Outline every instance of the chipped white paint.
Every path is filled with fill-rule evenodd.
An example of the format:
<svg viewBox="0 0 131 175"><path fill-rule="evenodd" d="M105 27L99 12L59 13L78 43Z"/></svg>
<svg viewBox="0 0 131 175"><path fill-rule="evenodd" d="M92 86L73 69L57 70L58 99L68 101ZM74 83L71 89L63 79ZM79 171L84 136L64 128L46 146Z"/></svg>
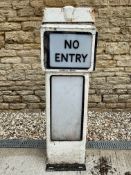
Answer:
<svg viewBox="0 0 131 175"><path fill-rule="evenodd" d="M45 8L44 11L43 23L41 27L41 60L42 68L45 72L46 86L46 103L47 133L47 163L52 164L70 164L72 163L85 164L85 152L86 138L87 116L88 95L89 83L89 76L88 72L92 72L94 68L95 41L96 35L96 29L94 25L94 16L92 8L75 8L71 6L68 6L63 8ZM77 81L79 89L74 88L74 92L79 94L77 99L74 99L72 94L72 99L68 102L66 101L69 97L68 92L65 93L66 89L68 91L71 84L68 80L69 86L65 85L65 89L59 93L58 91L52 91L51 84L51 79L52 75L57 77L64 76L73 76L74 78L72 79L73 83L76 83L77 77L83 77L84 82L83 84L84 88L82 87L81 80ZM75 63L71 64L65 62L59 65L58 56L57 54L56 58L57 64L51 60L57 52L59 52L67 54L68 51L72 51L74 55L75 54L88 54L89 56L88 60L85 65ZM73 49L69 48L65 50L62 45L66 41L62 37L78 40L82 48ZM61 120L62 123L67 114L68 116L65 121L70 122L70 127L73 128L70 134L66 130L64 134L65 128L68 128L65 123L59 127L60 123L58 120ZM54 105L55 100L56 101L60 102L60 98L54 100L54 102L51 101L53 99L58 95L60 95L61 99L65 100L65 106L62 104L62 109L59 110L57 104ZM90 34L91 37L88 36L85 38L78 36L79 33ZM62 80L56 87L63 87L63 83L64 79ZM69 103L72 107L72 111L70 112L65 110L70 110ZM81 91L82 88L83 93L78 93L77 90ZM63 34L69 32L71 36ZM84 103L83 110L80 106ZM80 112L83 117L83 120L81 120ZM61 33L61 37L60 35L54 36L59 33ZM75 106L73 109L73 99ZM63 98L64 92L66 97ZM51 128L52 124L56 125ZM69 141L69 137L71 138L72 141ZM51 36L53 32L53 40ZM84 47L87 43L88 47ZM49 105L53 104L53 108ZM80 105L77 110L77 105ZM82 95L84 100L81 99ZM63 119L59 118L63 116ZM75 125L73 121L77 123ZM57 135L57 132L61 132ZM53 84L53 89L55 86ZM54 133L51 135L52 131ZM80 134L82 136L80 139ZM54 117L52 120L52 116ZM74 133L72 132L77 131ZM75 68L78 67L78 69ZM82 134L79 133L82 132Z"/></svg>

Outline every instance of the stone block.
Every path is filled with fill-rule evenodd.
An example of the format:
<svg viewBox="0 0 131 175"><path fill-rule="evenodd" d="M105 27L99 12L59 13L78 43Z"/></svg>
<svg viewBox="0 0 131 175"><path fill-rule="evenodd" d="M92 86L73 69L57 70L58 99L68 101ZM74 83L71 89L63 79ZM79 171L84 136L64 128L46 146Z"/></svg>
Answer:
<svg viewBox="0 0 131 175"><path fill-rule="evenodd" d="M99 95L89 95L89 102L94 102L92 103L97 102L101 102L101 96Z"/></svg>
<svg viewBox="0 0 131 175"><path fill-rule="evenodd" d="M3 102L3 98L4 97L0 96L0 103Z"/></svg>
<svg viewBox="0 0 131 175"><path fill-rule="evenodd" d="M102 55L97 55L97 58L95 59L100 60L104 60L102 59L106 60L110 60L114 57L112 55L100 54Z"/></svg>
<svg viewBox="0 0 131 175"><path fill-rule="evenodd" d="M1 49L0 50L0 57L9 57L7 56L12 57L16 56L16 51L14 50L7 50L3 48Z"/></svg>
<svg viewBox="0 0 131 175"><path fill-rule="evenodd" d="M114 18L114 17L109 20L109 21L112 26L125 26L125 22L126 24L125 19L126 18ZM114 2L115 2L115 1L114 0Z"/></svg>
<svg viewBox="0 0 131 175"><path fill-rule="evenodd" d="M40 32L41 31L37 30L34 32L35 40L34 38L35 42L36 43L40 44Z"/></svg>
<svg viewBox="0 0 131 175"><path fill-rule="evenodd" d="M94 77L90 80L97 84L101 84L105 82L106 81L105 77L96 77L98 78Z"/></svg>
<svg viewBox="0 0 131 175"><path fill-rule="evenodd" d="M127 93L127 89L117 89L116 92L118 94L126 94Z"/></svg>
<svg viewBox="0 0 131 175"><path fill-rule="evenodd" d="M109 94L113 94L113 92L114 94L113 89L101 89L99 90L100 94L105 94L105 95Z"/></svg>
<svg viewBox="0 0 131 175"><path fill-rule="evenodd" d="M129 94L123 94L119 96L119 102L131 102L131 95Z"/></svg>
<svg viewBox="0 0 131 175"><path fill-rule="evenodd" d="M40 50L36 49L31 49L33 50L21 50L17 51L17 55L21 57L38 57L40 61Z"/></svg>
<svg viewBox="0 0 131 175"><path fill-rule="evenodd" d="M0 12L0 22L2 22L6 21L6 17L2 14Z"/></svg>
<svg viewBox="0 0 131 175"><path fill-rule="evenodd" d="M5 75L1 76L0 75L0 80L3 80L1 81L6 80L7 80L7 76Z"/></svg>
<svg viewBox="0 0 131 175"><path fill-rule="evenodd" d="M107 6L109 7L101 8L98 9L98 14L100 18L107 18L105 19L110 18L115 18L120 17L118 18L123 18L123 16L129 18L127 17L131 17L131 12L130 14L131 8L131 7L127 6L127 7L118 6L114 7ZM120 0L122 1L124 0ZM114 2L116 2L115 0Z"/></svg>
<svg viewBox="0 0 131 175"><path fill-rule="evenodd" d="M102 35L104 35L108 33L112 34L116 33L115 34L120 32L121 28L119 27L111 27L107 28L102 28L100 31Z"/></svg>
<svg viewBox="0 0 131 175"><path fill-rule="evenodd" d="M121 71L123 72L115 72L115 75L121 77L129 77L129 73L125 72Z"/></svg>
<svg viewBox="0 0 131 175"><path fill-rule="evenodd" d="M12 50L10 49L15 50L22 50L23 48L23 44L5 44L5 48L8 49L9 49Z"/></svg>
<svg viewBox="0 0 131 175"><path fill-rule="evenodd" d="M25 80L25 74L24 70L12 70L8 72L8 77L7 75L8 79L9 80Z"/></svg>
<svg viewBox="0 0 131 175"><path fill-rule="evenodd" d="M26 75L26 80L34 80L39 81L43 79L45 77L42 75Z"/></svg>
<svg viewBox="0 0 131 175"><path fill-rule="evenodd" d="M33 16L25 16L19 17L21 16L18 16L14 17L10 17L9 16L8 21L15 22L23 22L26 21L24 22L31 21L40 21L41 19L41 17Z"/></svg>
<svg viewBox="0 0 131 175"><path fill-rule="evenodd" d="M38 57L23 57L22 60L23 63L39 63L40 62L40 58Z"/></svg>
<svg viewBox="0 0 131 175"><path fill-rule="evenodd" d="M0 10L0 14L1 14L5 17L7 17L7 19L11 17L13 17L13 18L17 16L17 14L16 10L14 10L10 8L4 8L6 9L2 8Z"/></svg>
<svg viewBox="0 0 131 175"><path fill-rule="evenodd" d="M107 7L103 8L99 8L98 10L98 14L99 18L106 18L106 20L110 17L111 17L112 12L111 11L110 7Z"/></svg>
<svg viewBox="0 0 131 175"><path fill-rule="evenodd" d="M44 90L36 90L35 93L35 95L41 96L44 95Z"/></svg>
<svg viewBox="0 0 131 175"><path fill-rule="evenodd" d="M126 42L131 40L131 36L128 34L123 34L115 33L117 34L113 33L115 34L108 33L104 35L105 34L99 33L99 40L109 42Z"/></svg>
<svg viewBox="0 0 131 175"><path fill-rule="evenodd" d="M130 26L131 28L131 18L126 18L125 23L126 21L126 26ZM130 30L131 32L131 29Z"/></svg>
<svg viewBox="0 0 131 175"><path fill-rule="evenodd" d="M15 31L13 32L6 32L5 35L5 39L6 43L13 43L14 45L14 42L19 43L32 43L34 41L34 37L33 32L29 32L19 31Z"/></svg>
<svg viewBox="0 0 131 175"><path fill-rule="evenodd" d="M25 8L18 10L18 16L23 17L28 16L26 17L30 16L33 16L34 14L34 8L30 7L25 7Z"/></svg>
<svg viewBox="0 0 131 175"><path fill-rule="evenodd" d="M27 105L28 104L22 103L10 103L9 106L10 109L18 110L23 109L25 109Z"/></svg>
<svg viewBox="0 0 131 175"><path fill-rule="evenodd" d="M5 23L0 23L0 31L6 31L19 30L21 29L21 24L12 22L3 22Z"/></svg>
<svg viewBox="0 0 131 175"><path fill-rule="evenodd" d="M91 77L111 77L115 75L115 72L92 72L91 75Z"/></svg>
<svg viewBox="0 0 131 175"><path fill-rule="evenodd" d="M7 1L0 1L0 8L11 8L12 7L11 2L10 0L5 0Z"/></svg>
<svg viewBox="0 0 131 175"><path fill-rule="evenodd" d="M131 60L127 61L128 60L124 60L120 61L117 61L117 66L130 67L131 67Z"/></svg>
<svg viewBox="0 0 131 175"><path fill-rule="evenodd" d="M131 82L130 81L130 77L107 77L107 82L111 84L123 84Z"/></svg>
<svg viewBox="0 0 131 175"><path fill-rule="evenodd" d="M126 106L126 107L131 109L131 103L127 103Z"/></svg>
<svg viewBox="0 0 131 175"><path fill-rule="evenodd" d="M28 49L26 50L33 49L39 49L40 51L40 44L34 43L28 43L30 44L26 43L24 44L23 45L23 49Z"/></svg>
<svg viewBox="0 0 131 175"><path fill-rule="evenodd" d="M130 18L131 16L131 12L130 14L131 10L131 7L127 6L127 7L118 6L120 7L115 7L111 8L111 14L115 19L115 17L124 18L122 17L126 18ZM120 0L122 1L124 0Z"/></svg>
<svg viewBox="0 0 131 175"><path fill-rule="evenodd" d="M125 71L127 72L131 72L131 67L125 67Z"/></svg>
<svg viewBox="0 0 131 175"><path fill-rule="evenodd" d="M38 96L34 95L28 95L24 96L23 94L22 99L22 101L27 102L29 102L34 103L32 102L36 103L34 102L40 102L40 98Z"/></svg>
<svg viewBox="0 0 131 175"><path fill-rule="evenodd" d="M104 68L115 67L116 65L116 61L114 60L97 60L96 65L98 67Z"/></svg>
<svg viewBox="0 0 131 175"><path fill-rule="evenodd" d="M113 42L111 43L107 43L106 46L106 53L109 54L119 54L117 55L122 54L128 54L129 52L129 44L126 42L121 42L115 43L117 42Z"/></svg>
<svg viewBox="0 0 131 175"><path fill-rule="evenodd" d="M112 103L118 102L118 95L103 95L103 101L107 103L108 102L114 102Z"/></svg>
<svg viewBox="0 0 131 175"><path fill-rule="evenodd" d="M42 21L26 21L28 22L23 22L22 25L22 29L25 30L40 30L41 22Z"/></svg>
<svg viewBox="0 0 131 175"><path fill-rule="evenodd" d="M92 95L90 94L95 94L96 90L95 92L95 89L93 89L89 88L89 94Z"/></svg>
<svg viewBox="0 0 131 175"><path fill-rule="evenodd" d="M29 109L43 109L44 111L45 107L45 104L43 103L29 103L28 106Z"/></svg>
<svg viewBox="0 0 131 175"><path fill-rule="evenodd" d="M96 18L96 22L95 23L96 27L101 29L101 27L106 28L108 28L110 26L109 22L110 21L105 18L101 17L102 18Z"/></svg>
<svg viewBox="0 0 131 175"><path fill-rule="evenodd" d="M0 62L0 70L10 70L11 68L11 64L1 64Z"/></svg>
<svg viewBox="0 0 131 175"><path fill-rule="evenodd" d="M41 63L39 62L40 63L32 64L32 68L34 69L38 69L42 71Z"/></svg>
<svg viewBox="0 0 131 175"><path fill-rule="evenodd" d="M124 71L124 67L115 67L113 68L108 68L104 69L104 72L115 72Z"/></svg>
<svg viewBox="0 0 131 175"><path fill-rule="evenodd" d="M4 39L4 35L0 34L0 48L2 48L3 47L5 43Z"/></svg>
<svg viewBox="0 0 131 175"><path fill-rule="evenodd" d="M5 58L1 58L1 63L21 63L21 58L19 57L3 57Z"/></svg>
<svg viewBox="0 0 131 175"><path fill-rule="evenodd" d="M130 55L116 55L112 58L115 60L120 61L127 61L127 62L131 59Z"/></svg>
<svg viewBox="0 0 131 175"><path fill-rule="evenodd" d="M7 103L0 103L0 109L3 110L9 109L9 104Z"/></svg>
<svg viewBox="0 0 131 175"><path fill-rule="evenodd" d="M17 0L13 0L12 5L14 10L15 9L20 9L27 8L28 5L29 7L29 0L23 0L21 1Z"/></svg>
<svg viewBox="0 0 131 175"><path fill-rule="evenodd" d="M13 69L22 70L24 70L31 69L31 65L30 64L26 64L20 63L22 64L13 64Z"/></svg>
<svg viewBox="0 0 131 175"><path fill-rule="evenodd" d="M129 0L114 0L116 1L112 0L109 0L109 5L113 5L117 6L124 5L128 5L129 4Z"/></svg>
<svg viewBox="0 0 131 175"><path fill-rule="evenodd" d="M20 102L21 101L21 97L17 95L18 96L7 95L3 95L3 98L4 102Z"/></svg>
<svg viewBox="0 0 131 175"><path fill-rule="evenodd" d="M17 91L16 90L17 94L22 95L33 95L35 93L33 91L29 90L20 90L22 91ZM36 95L37 95L37 94L36 93Z"/></svg>
<svg viewBox="0 0 131 175"><path fill-rule="evenodd" d="M44 7L45 2L42 0L36 0L38 1L34 0L30 0L30 5L35 8L38 7L36 8Z"/></svg>
<svg viewBox="0 0 131 175"><path fill-rule="evenodd" d="M115 109L120 108L124 109L125 107L125 103L106 103L106 108L117 108Z"/></svg>

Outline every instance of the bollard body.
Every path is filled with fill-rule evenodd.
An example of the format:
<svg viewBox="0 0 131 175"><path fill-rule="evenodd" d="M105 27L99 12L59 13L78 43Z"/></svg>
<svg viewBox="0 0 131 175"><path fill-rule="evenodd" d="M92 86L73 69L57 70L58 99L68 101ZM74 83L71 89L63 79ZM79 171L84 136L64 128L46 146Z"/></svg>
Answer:
<svg viewBox="0 0 131 175"><path fill-rule="evenodd" d="M95 67L95 61L96 39L97 34L96 29L94 25L94 18L93 14L92 9L86 8L74 8L70 6L69 7L59 8L48 8L44 10L44 18L43 23L41 27L41 59L42 67L45 72L46 98L46 118L47 126L46 124L47 138L47 170L85 170L85 158L87 118L88 101L89 79L89 72L93 71ZM81 13L84 13L82 18Z"/></svg>

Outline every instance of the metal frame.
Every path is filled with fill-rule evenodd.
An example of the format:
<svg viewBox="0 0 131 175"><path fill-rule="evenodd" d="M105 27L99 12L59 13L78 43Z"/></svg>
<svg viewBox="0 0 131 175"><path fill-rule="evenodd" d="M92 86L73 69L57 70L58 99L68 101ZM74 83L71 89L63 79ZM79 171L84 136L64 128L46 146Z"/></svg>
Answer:
<svg viewBox="0 0 131 175"><path fill-rule="evenodd" d="M72 71L82 73L86 72L91 72L94 70L95 62L94 64L95 60L96 43L96 36L97 34L96 29L94 25L90 25L84 24L83 25L77 24L71 24L73 25L67 24L45 24L41 26L41 62L43 71L50 72L60 72L58 71L65 72L70 72ZM45 45L44 41L44 37L47 31L48 32L55 32L53 31L60 32L65 32L78 33L76 32L85 33L91 33L93 37L92 42L92 49L91 64L90 68L85 69L78 68L80 69L64 68L49 68L45 66L47 66L47 62L46 64L43 59L47 56L46 55L44 51Z"/></svg>
<svg viewBox="0 0 131 175"><path fill-rule="evenodd" d="M87 70L90 68L88 67L80 67L82 68L78 67L55 67L50 65L50 40L49 35L52 34L75 34L88 35L92 35L92 33L90 32L74 32L64 31L66 32L62 31L45 31L44 36L44 40L43 38L44 42L44 47L45 45L44 50L45 55L44 53L45 59L43 60L45 63L45 67L48 69L73 69L73 70L75 69L82 70L86 69ZM96 48L96 43L95 46ZM93 40L93 37L92 38ZM92 58L92 55L91 56ZM95 62L95 59L94 60Z"/></svg>

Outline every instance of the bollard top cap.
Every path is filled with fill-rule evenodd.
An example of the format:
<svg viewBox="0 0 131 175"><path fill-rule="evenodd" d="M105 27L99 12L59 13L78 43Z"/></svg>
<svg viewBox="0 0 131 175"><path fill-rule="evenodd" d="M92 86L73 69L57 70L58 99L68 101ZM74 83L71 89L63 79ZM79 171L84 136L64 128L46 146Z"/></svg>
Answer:
<svg viewBox="0 0 131 175"><path fill-rule="evenodd" d="M66 6L62 8L45 8L43 12L43 22L46 23L46 22L50 23L54 22L52 23L65 23L69 22L74 23L80 22L78 23L93 23L95 22L94 11L92 8L82 7L78 7L76 8L72 6Z"/></svg>

